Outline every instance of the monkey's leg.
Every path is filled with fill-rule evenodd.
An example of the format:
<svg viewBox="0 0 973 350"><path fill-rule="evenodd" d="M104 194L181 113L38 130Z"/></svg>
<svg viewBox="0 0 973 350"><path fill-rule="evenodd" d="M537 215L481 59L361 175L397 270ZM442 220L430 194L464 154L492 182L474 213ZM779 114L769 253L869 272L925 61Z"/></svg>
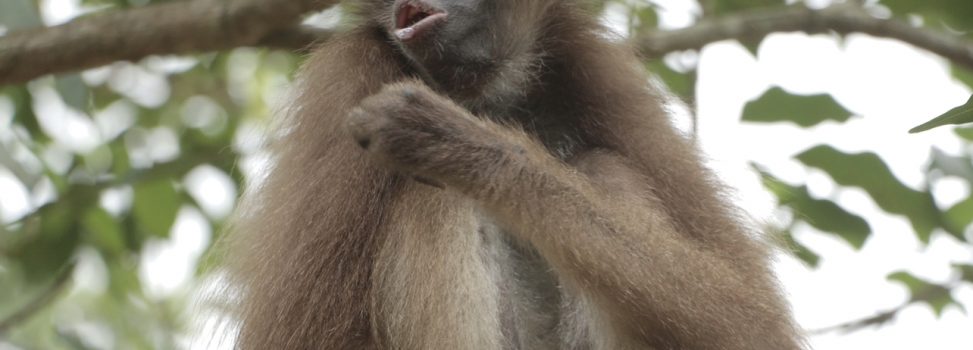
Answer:
<svg viewBox="0 0 973 350"><path fill-rule="evenodd" d="M625 158L608 151L592 151L578 156L573 166L556 159L544 147L520 131L476 118L455 104L418 83L395 84L363 102L361 108L352 113L349 128L375 160L413 174L440 182L473 198L519 238L535 246L569 288L575 288L608 316L612 328L660 348L713 349L799 349L788 334L786 313L775 300L762 300L768 293L753 290L743 270L766 268L755 261L736 262L720 257L679 232L643 176L626 165Z"/></svg>

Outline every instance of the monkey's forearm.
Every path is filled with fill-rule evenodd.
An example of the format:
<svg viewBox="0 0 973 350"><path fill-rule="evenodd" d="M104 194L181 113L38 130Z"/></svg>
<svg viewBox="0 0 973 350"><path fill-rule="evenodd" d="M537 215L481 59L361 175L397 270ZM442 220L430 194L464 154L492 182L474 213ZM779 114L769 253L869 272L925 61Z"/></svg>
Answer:
<svg viewBox="0 0 973 350"><path fill-rule="evenodd" d="M365 100L351 115L348 126L352 134L375 160L414 176L430 179L466 194L487 209L510 233L535 246L562 279L608 310L618 329L628 329L633 334L665 334L666 340L645 340L664 348L671 343L694 349L787 349L760 342L785 338L761 336L787 331L774 325L776 306L746 295L752 284L741 272L763 267L722 258L676 227L643 176L627 167L621 157L592 151L571 167L553 156L546 148L523 132L476 117L447 98L434 93L418 81L387 85L383 91Z"/></svg>
<svg viewBox="0 0 973 350"><path fill-rule="evenodd" d="M505 159L487 162L476 173L486 174L478 184L469 184L461 190L479 201L514 234L535 246L560 276L566 276L595 301L615 311L619 327L633 327L631 331L640 333L644 329L665 329L676 343L695 349L725 348L770 349L780 345L760 343L775 338L760 335L783 331L763 321L774 309L744 296L750 286L736 271L741 268L703 249L676 229L640 177L626 167L620 157L602 153L582 156L576 167L567 165L551 156L539 145L522 139L518 146L507 146L495 152L504 154ZM738 328L730 331L724 328L728 323ZM523 148L523 152L503 151ZM470 174L466 179L477 179Z"/></svg>

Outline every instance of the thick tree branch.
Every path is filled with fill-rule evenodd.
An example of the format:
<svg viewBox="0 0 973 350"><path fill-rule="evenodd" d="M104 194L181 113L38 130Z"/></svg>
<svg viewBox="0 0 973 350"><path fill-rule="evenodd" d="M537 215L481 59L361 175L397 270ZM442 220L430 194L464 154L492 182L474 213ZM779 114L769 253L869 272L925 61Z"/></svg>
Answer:
<svg viewBox="0 0 973 350"><path fill-rule="evenodd" d="M841 4L818 10L814 10L799 6L757 11L705 20L691 27L679 30L654 32L638 36L637 45L646 56L656 57L669 52L692 49L697 49L714 42L731 39L753 40L762 38L774 32L795 32L817 33L831 31L843 34L859 32L878 37L897 39L940 55L960 65L973 69L973 42L957 36L922 28L914 27L900 20L876 18L857 5L851 4Z"/></svg>
<svg viewBox="0 0 973 350"><path fill-rule="evenodd" d="M299 20L304 13L329 7L339 0L197 0L162 4L124 11L110 12L79 19L59 26L12 33L0 38L0 85L24 82L46 74L66 72L95 67L121 60L135 61L150 55L163 54L179 54L223 50L243 46L261 46L293 50L305 48L315 41L330 36L332 32L298 25ZM669 52L699 48L714 42L731 39L751 40L762 38L772 33L797 31L811 33L832 31L842 34L857 32L900 40L940 55L962 66L973 69L973 41L929 29L914 27L899 20L876 18L854 4L841 4L818 10L814 10L799 6L762 10L704 20L689 28L671 31L658 31L639 34L635 40L636 47L646 56L657 57Z"/></svg>
<svg viewBox="0 0 973 350"><path fill-rule="evenodd" d="M270 48L303 52L307 50L316 42L326 40L331 37L334 33L330 30L301 25L294 26L280 29L269 33L260 39L255 45Z"/></svg>
<svg viewBox="0 0 973 350"><path fill-rule="evenodd" d="M81 18L59 26L14 32L0 38L0 84L21 83L46 74L66 72L95 67L121 60L135 61L150 55L163 54L177 54L221 50L237 47L258 45L276 47L292 47L311 43L311 38L324 34L299 27L300 17L311 11L329 8L339 0L195 0L168 3L137 8L129 10L104 12Z"/></svg>

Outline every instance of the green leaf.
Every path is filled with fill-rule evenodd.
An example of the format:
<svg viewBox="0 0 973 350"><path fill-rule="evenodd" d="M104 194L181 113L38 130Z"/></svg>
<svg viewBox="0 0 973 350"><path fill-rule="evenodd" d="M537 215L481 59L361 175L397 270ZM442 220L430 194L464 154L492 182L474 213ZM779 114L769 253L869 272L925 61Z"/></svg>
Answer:
<svg viewBox="0 0 973 350"><path fill-rule="evenodd" d="M973 164L968 157L953 156L945 153L937 148L933 147L930 157L929 173L935 170L946 176L953 176L961 178L973 184ZM953 236L961 241L965 241L964 231L973 219L973 198L969 198L956 204L943 213L943 227Z"/></svg>
<svg viewBox="0 0 973 350"><path fill-rule="evenodd" d="M658 25L658 15L657 11L656 6L648 6L634 10L636 11L635 15L638 20L637 26L643 29L656 28ZM639 28L631 28L633 32Z"/></svg>
<svg viewBox="0 0 973 350"><path fill-rule="evenodd" d="M56 77L55 82L55 88L58 92L66 104L79 111L86 111L89 105L90 93L88 86L84 83L79 74L75 73Z"/></svg>
<svg viewBox="0 0 973 350"><path fill-rule="evenodd" d="M801 96L789 94L779 87L775 87L770 89L757 99L750 102L745 106L743 113L743 120L753 122L792 122L804 127L812 126L828 120L843 122L848 120L852 114L833 99L830 95L824 94Z"/></svg>
<svg viewBox="0 0 973 350"><path fill-rule="evenodd" d="M128 4L125 0L82 0L82 4L92 7L101 7L106 6L115 7Z"/></svg>
<svg viewBox="0 0 973 350"><path fill-rule="evenodd" d="M678 72L669 67L661 60L655 60L647 65L649 71L659 77L665 83L669 90L684 100L691 100L694 98L697 79L695 70L685 73Z"/></svg>
<svg viewBox="0 0 973 350"><path fill-rule="evenodd" d="M924 123L909 130L910 133L916 133L928 130L937 127L950 124L964 124L973 122L973 95L965 104L954 108Z"/></svg>
<svg viewBox="0 0 973 350"><path fill-rule="evenodd" d="M41 142L49 140L49 136L42 130L34 113L33 100L29 92L25 86L11 86L3 89L4 94L10 98L14 104L14 121L20 125L24 126L29 131L32 138L36 141Z"/></svg>
<svg viewBox="0 0 973 350"><path fill-rule="evenodd" d="M758 170L762 177L764 186L777 196L780 205L790 208L796 218L809 224L813 227L821 231L835 234L857 249L861 249L872 231L868 223L862 218L845 210L832 201L814 198L809 192L806 186L797 187L786 184L768 173Z"/></svg>
<svg viewBox="0 0 973 350"><path fill-rule="evenodd" d="M873 153L846 154L826 145L819 145L796 156L803 164L826 172L838 183L844 186L855 187L865 190L878 206L886 212L907 217L921 241L928 243L932 230L940 226L940 213L929 193L914 190L901 183L892 173L882 159Z"/></svg>
<svg viewBox="0 0 973 350"><path fill-rule="evenodd" d="M11 237L10 245L3 248L3 256L10 258L21 267L28 282L39 282L47 279L68 264L79 244L80 238L76 223L78 214L70 202L61 200L51 203L40 208L37 213L27 219L23 227Z"/></svg>
<svg viewBox="0 0 973 350"><path fill-rule="evenodd" d="M112 153L108 145L103 144L96 147L92 150L82 155L80 164L91 174L105 174L109 173L113 165Z"/></svg>
<svg viewBox="0 0 973 350"><path fill-rule="evenodd" d="M180 207L181 203L181 197L169 180L164 179L141 183L135 186L134 193L133 213L140 229L154 236L167 237Z"/></svg>
<svg viewBox="0 0 973 350"><path fill-rule="evenodd" d="M784 2L780 0L702 0L700 4L704 7L707 16L719 15L757 8L760 8L776 6L783 6Z"/></svg>
<svg viewBox="0 0 973 350"><path fill-rule="evenodd" d="M40 26L42 23L35 6L35 2L30 0L2 0L0 3L0 24L8 28L8 30L16 30Z"/></svg>
<svg viewBox="0 0 973 350"><path fill-rule="evenodd" d="M901 283L907 287L911 295L910 302L920 302L925 303L931 307L937 316L941 316L946 306L952 305L956 305L962 308L953 298L949 288L922 280L906 272L899 271L888 275L888 280Z"/></svg>
<svg viewBox="0 0 973 350"><path fill-rule="evenodd" d="M123 142L114 142L109 145L112 157L111 170L112 174L119 177L123 177L131 173L132 169L129 156L128 151Z"/></svg>
<svg viewBox="0 0 973 350"><path fill-rule="evenodd" d="M967 157L953 156L946 153L935 147L933 147L931 152L929 170L937 170L941 171L943 175L950 176L955 176L963 179L969 182L973 183L973 162Z"/></svg>
<svg viewBox="0 0 973 350"><path fill-rule="evenodd" d="M962 233L973 221L973 196L957 203L944 212L944 219L956 228L950 231L953 236L962 241L965 241L965 237Z"/></svg>
<svg viewBox="0 0 973 350"><path fill-rule="evenodd" d="M122 229L116 220L106 211L99 207L93 207L86 212L82 220L82 224L88 234L88 240L103 252L110 254L121 254L125 249Z"/></svg>
<svg viewBox="0 0 973 350"><path fill-rule="evenodd" d="M134 292L141 292L141 286L137 271L134 265L123 260L121 261L108 261L109 277L109 290L111 294L121 298L127 298Z"/></svg>
<svg viewBox="0 0 973 350"><path fill-rule="evenodd" d="M953 267L960 271L960 278L964 281L973 283L973 265L967 264L954 264Z"/></svg>
<svg viewBox="0 0 973 350"><path fill-rule="evenodd" d="M910 293L914 295L923 290L928 284L920 279L906 272L898 271L900 272L895 272L888 275L887 279L891 281L899 282L906 286Z"/></svg>
<svg viewBox="0 0 973 350"><path fill-rule="evenodd" d="M969 87L973 88L973 71L963 67L955 64L951 64L951 71L954 77Z"/></svg>
<svg viewBox="0 0 973 350"><path fill-rule="evenodd" d="M793 233L790 231L783 231L778 236L782 237L784 243L786 244L786 248L796 257L810 267L815 268L819 266L820 262L820 256L809 248L799 242L793 237Z"/></svg>
<svg viewBox="0 0 973 350"><path fill-rule="evenodd" d="M757 37L755 38L743 38L736 40L753 56L757 58L760 46L763 41L764 37Z"/></svg>
<svg viewBox="0 0 973 350"><path fill-rule="evenodd" d="M973 141L973 127L958 127L953 130L956 135L968 141Z"/></svg>
<svg viewBox="0 0 973 350"><path fill-rule="evenodd" d="M954 30L970 30L973 26L973 2L966 0L925 0L921 1L911 0L882 0L881 3L888 7L897 15L914 14L921 15L925 20L925 24L940 27L944 24Z"/></svg>

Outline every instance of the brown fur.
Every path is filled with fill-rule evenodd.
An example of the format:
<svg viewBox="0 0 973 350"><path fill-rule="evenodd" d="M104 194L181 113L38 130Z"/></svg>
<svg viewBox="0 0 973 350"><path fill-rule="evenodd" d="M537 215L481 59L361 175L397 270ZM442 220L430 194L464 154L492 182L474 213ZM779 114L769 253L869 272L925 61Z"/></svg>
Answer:
<svg viewBox="0 0 973 350"><path fill-rule="evenodd" d="M493 0L490 5L506 23L497 25L492 52L502 62L488 71L460 71L469 67L440 67L439 56L409 55L391 41L387 29L389 0L365 3L366 24L321 46L305 65L281 135L274 148L277 159L265 183L249 192L236 221L230 254L239 258L233 269L234 285L242 287L240 349L800 349L803 344L769 270L766 247L743 225L690 144L671 125L635 56L627 47L607 41L596 21L571 1ZM447 70L465 83L442 78Z"/></svg>

